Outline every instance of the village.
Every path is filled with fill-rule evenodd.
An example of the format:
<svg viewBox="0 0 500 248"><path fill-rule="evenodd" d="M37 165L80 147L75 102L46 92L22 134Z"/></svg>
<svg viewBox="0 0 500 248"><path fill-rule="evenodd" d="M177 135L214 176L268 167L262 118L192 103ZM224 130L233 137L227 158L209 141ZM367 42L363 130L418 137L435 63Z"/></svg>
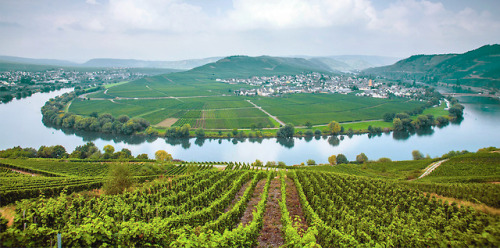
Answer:
<svg viewBox="0 0 500 248"><path fill-rule="evenodd" d="M51 84L60 83L64 84L77 83L88 83L97 81L102 82L107 82L116 80L119 81L126 79L128 80L144 76L143 74L131 72L125 69L105 69L93 71L85 71L65 70L62 68L42 71L10 71L0 72L0 86L15 86L19 84Z"/></svg>
<svg viewBox="0 0 500 248"><path fill-rule="evenodd" d="M245 96L271 96L278 97L285 94L304 93L318 93L331 94L335 93L346 94L354 94L358 96L362 96L378 98L402 97L414 99L423 99L425 92L424 88L406 84L374 80L354 75L328 75L314 72L305 74L293 75L252 77L247 79L232 78L230 79L216 79L216 81L231 84L244 84L259 87L250 89L243 88L234 91L234 94Z"/></svg>
<svg viewBox="0 0 500 248"><path fill-rule="evenodd" d="M107 83L132 80L145 76L145 74L131 71L127 69L99 69L93 70L89 69L73 70L60 68L41 71L25 71L21 70L0 72L0 102L6 103L15 98L18 99L30 96L34 93L39 92L49 92L57 89L74 87L78 86L85 87Z"/></svg>

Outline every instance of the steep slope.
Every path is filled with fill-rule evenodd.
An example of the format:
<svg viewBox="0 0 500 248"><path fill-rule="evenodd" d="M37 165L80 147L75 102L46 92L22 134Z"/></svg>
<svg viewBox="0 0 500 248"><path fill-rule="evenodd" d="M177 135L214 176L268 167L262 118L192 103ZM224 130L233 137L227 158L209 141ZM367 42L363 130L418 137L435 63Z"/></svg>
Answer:
<svg viewBox="0 0 500 248"><path fill-rule="evenodd" d="M362 73L380 75L395 79L421 80L430 82L441 81L451 83L474 86L484 86L496 88L500 88L500 45L497 44L493 45L486 45L477 49L461 54L422 55L416 55L400 61L393 65L367 69Z"/></svg>

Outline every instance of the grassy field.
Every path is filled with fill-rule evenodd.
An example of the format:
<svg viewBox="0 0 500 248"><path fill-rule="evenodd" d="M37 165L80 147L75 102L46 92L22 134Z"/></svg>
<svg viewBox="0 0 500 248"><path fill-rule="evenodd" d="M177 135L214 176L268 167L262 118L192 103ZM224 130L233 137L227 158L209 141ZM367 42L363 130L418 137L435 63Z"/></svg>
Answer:
<svg viewBox="0 0 500 248"><path fill-rule="evenodd" d="M384 113L389 112L395 113L410 110L423 105L423 103L412 101L380 99L337 94L297 94L279 98L257 97L219 96L207 96L179 97L152 99L126 99L109 101L103 100L86 100L76 99L71 105L69 111L83 115L89 115L93 112L104 113L109 113L115 116L125 115L144 118L154 125L168 118L175 118L180 119L173 126L181 126L188 123L194 128L217 129L249 128L253 125L259 125L263 127L279 127L279 123L273 120L266 114L247 101L249 100L286 123L291 123L297 126L303 126L308 120L314 125L324 125L331 121L344 122L344 129L366 130L369 125L375 127L390 128L392 123L379 121ZM104 98L102 93L96 93L95 97ZM122 86L112 87L108 92L115 88ZM358 121L372 120L367 122L358 122ZM133 85L132 82L124 85ZM140 90L137 94L143 94Z"/></svg>
<svg viewBox="0 0 500 248"><path fill-rule="evenodd" d="M423 105L421 102L398 100L391 100L363 97L358 97L353 95L329 94L298 94L288 96L285 98L267 98L261 97L252 101L270 113L286 123L291 123L297 126L302 125L309 121L314 125L326 124L334 120L338 122L347 122L382 119L384 113L395 113L407 111Z"/></svg>
<svg viewBox="0 0 500 248"><path fill-rule="evenodd" d="M245 84L234 85L217 82L215 78L244 78L250 76L251 72L257 75L274 75L299 73L308 69L311 65L301 60L273 59L266 57L252 58L236 56L189 71L148 77L130 82L123 82L107 86L107 92L95 92L88 97L109 99L115 98L111 101L99 100L75 100L68 111L87 116L94 112L101 113L109 113L116 117L124 114L130 117L141 117L156 125L167 119L174 118L178 120L172 126L181 126L188 123L193 128L216 129L247 129L254 126L277 128L281 125L248 101L250 101L285 123L291 123L296 126L303 126L308 121L315 125L325 125L332 121L343 122L344 129L366 130L368 126L390 128L393 124L380 121L385 113L395 113L408 111L424 105L422 102L399 99L383 99L336 94L295 94L282 97L235 97L233 91L253 87ZM432 110L440 115L443 110Z"/></svg>

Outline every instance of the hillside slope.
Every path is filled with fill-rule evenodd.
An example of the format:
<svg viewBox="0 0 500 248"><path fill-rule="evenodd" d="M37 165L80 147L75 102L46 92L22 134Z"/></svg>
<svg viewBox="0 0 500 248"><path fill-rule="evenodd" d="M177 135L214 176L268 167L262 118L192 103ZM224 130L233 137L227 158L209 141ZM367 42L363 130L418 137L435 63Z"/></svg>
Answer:
<svg viewBox="0 0 500 248"><path fill-rule="evenodd" d="M493 45L486 45L477 49L461 54L420 55L415 55L403 60L399 61L393 65L367 69L362 73L379 75L394 79L420 80L430 82L442 81L448 83L459 84L473 86L483 86L496 88L500 88L500 45L497 44Z"/></svg>
<svg viewBox="0 0 500 248"><path fill-rule="evenodd" d="M258 57L240 56L232 56L221 59L216 62L204 65L193 69L188 72L190 74L203 74L211 78L244 78L254 76L265 76L291 74L297 74L305 72L327 72L331 71L329 67L320 61L311 61L300 58L289 58L262 56Z"/></svg>

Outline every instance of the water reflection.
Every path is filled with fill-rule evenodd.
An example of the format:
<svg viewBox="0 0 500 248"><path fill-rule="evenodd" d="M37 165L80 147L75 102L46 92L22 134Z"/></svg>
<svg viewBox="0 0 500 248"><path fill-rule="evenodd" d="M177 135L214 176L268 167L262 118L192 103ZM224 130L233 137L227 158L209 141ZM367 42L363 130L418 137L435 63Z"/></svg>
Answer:
<svg viewBox="0 0 500 248"><path fill-rule="evenodd" d="M295 138L277 138L277 144L278 142L281 146L291 149L289 148L293 148L295 143Z"/></svg>
<svg viewBox="0 0 500 248"><path fill-rule="evenodd" d="M289 164L295 164L312 159L319 163L326 163L329 156L341 153L346 155L349 160L354 160L356 155L363 151L371 159L376 159L382 157L388 157L394 160L411 159L411 150L419 150L426 155L439 156L452 150L465 150L474 151L480 148L491 146L500 146L500 132L498 124L500 120L500 107L499 100L475 99L473 104L465 103L464 118L445 127L439 127L408 133L388 133L340 136L331 136L311 135L300 138L286 139L267 138L183 139L170 139L141 136L127 136L61 129L43 125L40 109L47 100L65 91L34 95L32 97L0 105L0 150L16 146L37 148L43 145L63 145L70 152L77 146L92 140L101 150L105 145L112 144L117 151L125 148L131 150L133 155L145 153L152 157L157 150L165 150L172 154L174 158L189 161L232 161L251 162L257 159L264 161L283 161ZM15 133L11 130L21 130Z"/></svg>

